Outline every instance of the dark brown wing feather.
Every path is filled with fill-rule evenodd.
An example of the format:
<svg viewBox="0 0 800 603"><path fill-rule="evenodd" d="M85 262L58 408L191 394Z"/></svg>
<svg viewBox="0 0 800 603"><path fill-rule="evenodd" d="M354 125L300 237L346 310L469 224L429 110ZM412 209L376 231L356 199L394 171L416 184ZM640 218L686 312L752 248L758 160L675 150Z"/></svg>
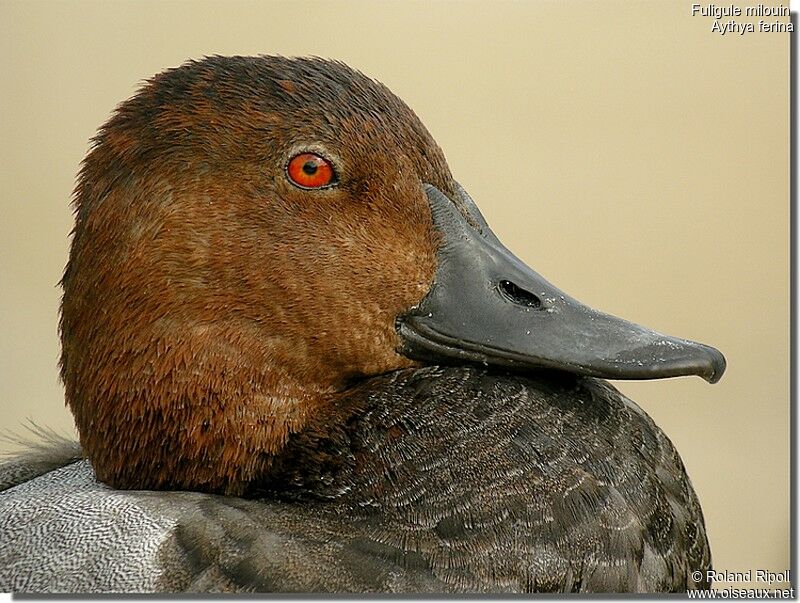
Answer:
<svg viewBox="0 0 800 603"><path fill-rule="evenodd" d="M417 591L432 592L569 591L679 591L706 586L691 579L692 571L710 568L710 553L700 507L680 459L670 441L643 411L605 382L566 375L535 380L470 368L430 368L403 371L373 380L349 404L358 410L342 430L307 432L291 442L293 452L258 501L205 496L194 515L184 517L162 550L164 589L272 591Z"/></svg>

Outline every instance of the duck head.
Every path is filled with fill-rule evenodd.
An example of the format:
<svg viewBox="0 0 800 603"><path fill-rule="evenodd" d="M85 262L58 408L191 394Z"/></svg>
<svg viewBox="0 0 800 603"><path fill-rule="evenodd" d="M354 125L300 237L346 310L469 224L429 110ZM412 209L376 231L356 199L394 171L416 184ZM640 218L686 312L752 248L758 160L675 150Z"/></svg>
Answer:
<svg viewBox="0 0 800 603"><path fill-rule="evenodd" d="M265 57L212 57L161 73L123 104L98 134L82 168L75 196L76 225L65 275L61 319L62 377L84 449L101 480L119 488L181 488L238 494L266 473L291 434L327 417L353 384L382 373L423 364L478 362L528 370L548 368L601 377L642 379L694 374L716 382L725 368L723 356L711 347L661 334L590 309L556 289L507 250L491 231L468 194L453 180L442 152L413 112L385 87L335 61Z"/></svg>

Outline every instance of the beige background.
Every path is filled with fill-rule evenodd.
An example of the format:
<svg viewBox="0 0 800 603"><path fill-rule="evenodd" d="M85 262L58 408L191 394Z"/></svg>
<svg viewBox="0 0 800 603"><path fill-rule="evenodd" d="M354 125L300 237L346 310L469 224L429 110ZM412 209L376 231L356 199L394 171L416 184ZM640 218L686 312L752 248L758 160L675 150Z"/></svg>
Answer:
<svg viewBox="0 0 800 603"><path fill-rule="evenodd" d="M141 80L189 58L214 53L316 55L339 58L387 84L417 112L444 149L454 174L474 197L505 244L552 281L586 303L663 331L715 345L727 355L730 369L721 383L711 387L697 377L618 385L648 411L678 447L703 504L717 570L787 569L789 548L788 292L788 96L789 42L787 34L721 35L711 32L712 18L690 17L691 2L218 2L0 2L0 7L0 204L0 427L19 428L27 417L66 433L72 428L57 375L59 279L66 260L71 217L68 205L74 177L91 136L117 103L131 95Z"/></svg>

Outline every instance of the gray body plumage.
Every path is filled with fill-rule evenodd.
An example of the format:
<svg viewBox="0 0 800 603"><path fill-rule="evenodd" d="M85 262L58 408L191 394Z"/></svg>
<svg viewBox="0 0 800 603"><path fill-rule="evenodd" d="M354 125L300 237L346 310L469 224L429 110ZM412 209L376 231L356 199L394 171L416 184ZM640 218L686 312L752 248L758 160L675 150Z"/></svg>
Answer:
<svg viewBox="0 0 800 603"><path fill-rule="evenodd" d="M706 586L691 579L692 571L710 568L710 553L699 504L675 448L646 414L604 381L567 375L550 375L536 379L472 368L433 367L376 377L353 391L351 417L329 430L300 434L290 442L284 465L255 498L246 499L187 492L117 491L96 482L88 460L69 464L0 492L0 590L38 592L254 591L355 592L679 591ZM10 463L0 470L0 481L13 470Z"/></svg>

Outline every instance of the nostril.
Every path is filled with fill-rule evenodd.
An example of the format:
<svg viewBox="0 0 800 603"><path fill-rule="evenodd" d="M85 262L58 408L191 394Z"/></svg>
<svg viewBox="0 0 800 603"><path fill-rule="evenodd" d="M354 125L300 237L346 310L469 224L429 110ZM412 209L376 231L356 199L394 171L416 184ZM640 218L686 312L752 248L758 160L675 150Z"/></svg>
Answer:
<svg viewBox="0 0 800 603"><path fill-rule="evenodd" d="M513 282L506 280L501 280L498 285L499 291L508 299L514 303L520 305L536 309L540 309L542 305L541 299L534 294L518 286Z"/></svg>

